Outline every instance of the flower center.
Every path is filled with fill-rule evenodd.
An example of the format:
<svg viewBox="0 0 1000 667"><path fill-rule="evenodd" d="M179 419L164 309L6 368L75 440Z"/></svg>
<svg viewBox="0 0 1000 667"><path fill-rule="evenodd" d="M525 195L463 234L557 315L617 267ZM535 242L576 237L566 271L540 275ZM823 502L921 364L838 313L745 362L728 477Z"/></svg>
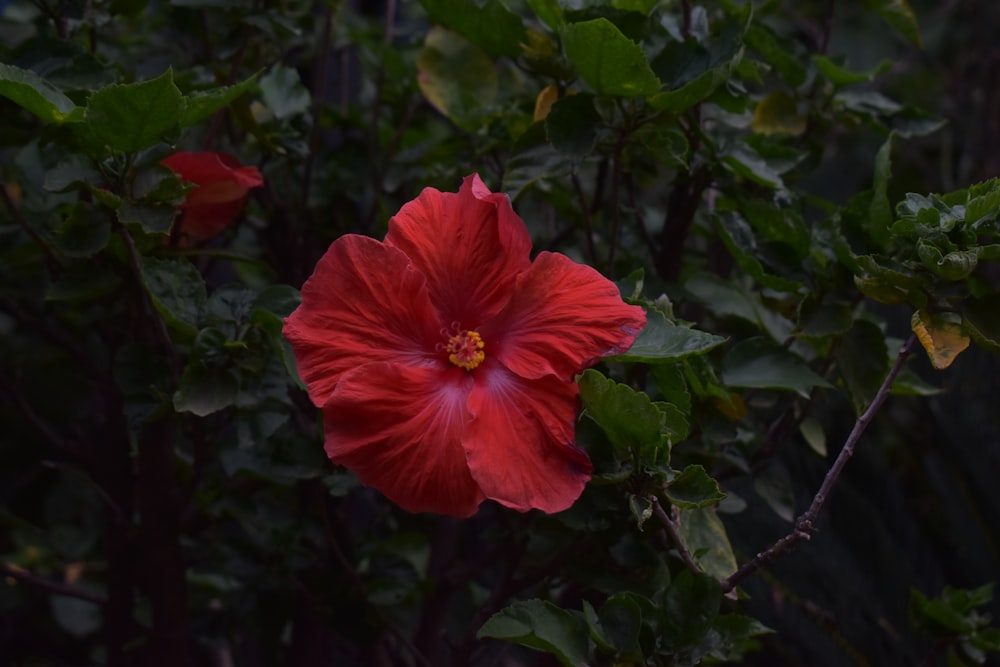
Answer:
<svg viewBox="0 0 1000 667"><path fill-rule="evenodd" d="M485 344L479 333L475 331L461 330L450 337L445 348L449 355L448 359L451 363L464 369L469 372L479 366L485 358L484 348Z"/></svg>

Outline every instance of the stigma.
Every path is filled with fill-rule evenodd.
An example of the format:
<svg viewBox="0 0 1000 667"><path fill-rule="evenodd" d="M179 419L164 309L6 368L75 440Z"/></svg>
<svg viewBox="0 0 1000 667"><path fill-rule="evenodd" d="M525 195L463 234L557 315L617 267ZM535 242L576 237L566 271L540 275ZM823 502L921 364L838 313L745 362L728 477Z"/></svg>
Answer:
<svg viewBox="0 0 1000 667"><path fill-rule="evenodd" d="M479 366L485 359L485 344L479 333L475 331L461 330L450 337L444 350L449 353L448 359L453 364L469 372Z"/></svg>

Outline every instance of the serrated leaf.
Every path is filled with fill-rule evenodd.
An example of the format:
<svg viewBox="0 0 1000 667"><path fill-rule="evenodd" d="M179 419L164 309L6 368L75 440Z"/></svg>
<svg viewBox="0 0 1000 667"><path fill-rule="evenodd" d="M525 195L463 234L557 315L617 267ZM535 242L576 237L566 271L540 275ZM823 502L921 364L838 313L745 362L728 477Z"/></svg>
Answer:
<svg viewBox="0 0 1000 667"><path fill-rule="evenodd" d="M665 421L665 415L647 395L608 378L590 368L579 378L580 398L589 416L601 426L611 442L623 456L639 454L651 464L655 464L658 459L667 457L669 452L660 452Z"/></svg>
<svg viewBox="0 0 1000 667"><path fill-rule="evenodd" d="M793 391L805 398L812 387L830 388L831 384L810 369L803 360L785 348L763 338L746 339L737 344L727 353L722 365L721 379L726 386L745 388L763 388Z"/></svg>
<svg viewBox="0 0 1000 667"><path fill-rule="evenodd" d="M601 608L599 613L600 625L604 635L610 643L612 649L625 658L635 657L640 654L639 638L642 627L643 619L642 609L633 597L635 594L628 592L621 592L610 596Z"/></svg>
<svg viewBox="0 0 1000 667"><path fill-rule="evenodd" d="M726 494L721 491L715 479L711 477L702 465L689 465L666 486L664 492L668 499L675 505L682 508L691 509L711 506L716 504L725 498Z"/></svg>
<svg viewBox="0 0 1000 667"><path fill-rule="evenodd" d="M962 325L962 318L955 313L939 312L931 313L924 310L917 310L911 318L911 327L917 338L927 353L933 367L940 370L947 368L951 365L957 356L969 346L970 339Z"/></svg>
<svg viewBox="0 0 1000 667"><path fill-rule="evenodd" d="M502 56L515 57L521 53L521 45L527 42L526 32L521 18L512 12L499 0L474 1L470 0L420 0L431 20L459 34L472 43L492 56ZM534 2L532 6L543 13L550 20L558 20L558 6L553 9L550 3Z"/></svg>
<svg viewBox="0 0 1000 667"><path fill-rule="evenodd" d="M180 120L181 127L188 127L196 124L209 117L216 112L225 107L242 95L256 89L258 73L243 81L232 85L192 94L186 97L186 104Z"/></svg>
<svg viewBox="0 0 1000 667"><path fill-rule="evenodd" d="M101 145L122 153L135 153L167 139L168 135L179 131L179 121L184 108L184 98L173 81L173 72L169 69L160 76L143 82L131 84L115 84L102 88L91 95L87 102L84 119L87 130Z"/></svg>
<svg viewBox="0 0 1000 667"><path fill-rule="evenodd" d="M624 35L615 25L604 18L565 25L562 34L563 45L568 58L581 78L598 94L625 97L647 96L657 93L661 87L660 81L653 72L640 46Z"/></svg>
<svg viewBox="0 0 1000 667"><path fill-rule="evenodd" d="M135 202L124 202L117 212L118 220L124 224L133 224L141 226L144 232L151 234L159 234L164 235L170 232L179 210L173 206L164 204L143 204Z"/></svg>
<svg viewBox="0 0 1000 667"><path fill-rule="evenodd" d="M725 527L714 508L706 507L702 508L681 509L679 513L679 534L689 552L706 573L718 580L722 580L734 573L738 567Z"/></svg>
<svg viewBox="0 0 1000 667"><path fill-rule="evenodd" d="M725 342L726 338L705 332L676 325L672 323L662 314L657 311L649 310L647 314L647 324L632 346L626 353L612 357L613 360L626 362L659 363L681 359L693 355L703 354Z"/></svg>
<svg viewBox="0 0 1000 667"><path fill-rule="evenodd" d="M180 381L180 385L173 397L174 408L179 412L189 412L201 417L220 411L234 404L239 390L239 385L235 377L227 370L206 365L195 361L186 367Z"/></svg>
<svg viewBox="0 0 1000 667"><path fill-rule="evenodd" d="M0 63L0 95L9 99L47 123L59 124L67 121L77 108L75 103L61 91L34 72L11 65Z"/></svg>
<svg viewBox="0 0 1000 667"><path fill-rule="evenodd" d="M477 638L491 638L502 639L547 652L553 655L566 667L579 667L588 664L588 630L582 614L562 609L547 601L534 599L515 603L494 614L477 632Z"/></svg>

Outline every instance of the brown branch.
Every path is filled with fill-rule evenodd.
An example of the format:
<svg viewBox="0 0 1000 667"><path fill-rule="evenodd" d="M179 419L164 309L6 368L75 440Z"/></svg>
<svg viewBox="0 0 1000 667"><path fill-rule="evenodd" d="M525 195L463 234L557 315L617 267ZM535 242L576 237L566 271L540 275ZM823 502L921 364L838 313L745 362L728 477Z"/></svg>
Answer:
<svg viewBox="0 0 1000 667"><path fill-rule="evenodd" d="M661 506L657 497L652 495L648 497L652 504L653 513L664 528L674 545L681 559L690 570L695 573L701 573L703 570L691 555L678 532L679 522L675 519L669 516Z"/></svg>
<svg viewBox="0 0 1000 667"><path fill-rule="evenodd" d="M107 597L89 592L72 585L52 580L32 574L23 569L13 568L7 565L0 564L0 576L11 578L21 582L51 593L84 600L103 607L108 604Z"/></svg>
<svg viewBox="0 0 1000 667"><path fill-rule="evenodd" d="M893 382L907 360L916 341L915 335L911 335L909 339L902 345L896 359L871 403L857 420L837 458L826 475L809 508L799 516L792 531L739 568L735 573L722 582L722 593L728 593L747 577L766 566L778 556L784 553L801 541L810 539L816 531L815 522L842 471L852 456L856 446L862 435L888 396Z"/></svg>

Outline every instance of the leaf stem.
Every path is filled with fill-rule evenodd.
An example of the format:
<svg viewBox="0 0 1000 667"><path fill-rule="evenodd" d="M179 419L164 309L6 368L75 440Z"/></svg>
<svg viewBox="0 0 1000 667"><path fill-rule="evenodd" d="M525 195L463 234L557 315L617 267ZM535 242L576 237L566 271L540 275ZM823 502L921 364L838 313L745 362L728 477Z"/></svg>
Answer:
<svg viewBox="0 0 1000 667"><path fill-rule="evenodd" d="M853 454L856 446L862 435L888 396L893 382L907 360L916 341L915 335L911 335L901 347L894 363L872 401L866 409L858 418L835 461L827 473L820 487L807 510L799 516L792 531L739 568L735 573L722 582L722 593L728 593L747 577L766 566L778 556L789 550L800 541L809 539L816 531L815 522L841 473Z"/></svg>

